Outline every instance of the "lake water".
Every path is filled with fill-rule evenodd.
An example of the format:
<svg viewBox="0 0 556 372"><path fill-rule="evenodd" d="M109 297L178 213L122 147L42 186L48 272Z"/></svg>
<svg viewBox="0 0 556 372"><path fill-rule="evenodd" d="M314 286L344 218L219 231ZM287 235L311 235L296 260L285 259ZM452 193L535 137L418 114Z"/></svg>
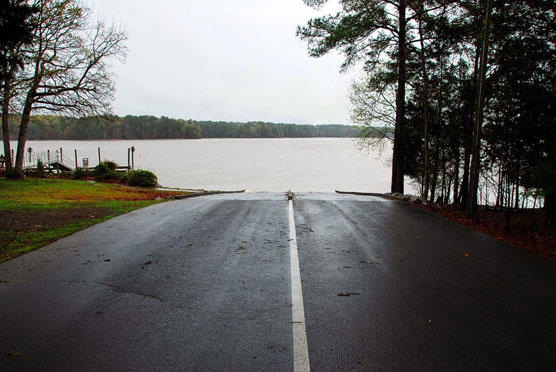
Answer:
<svg viewBox="0 0 556 372"><path fill-rule="evenodd" d="M353 139L345 138L321 138L287 139L211 139L189 140L136 140L90 141L28 141L26 147L32 147L34 152L47 150L54 151L61 147L65 156L74 159L74 150L77 149L80 166L83 158L89 158L89 166L95 166L98 162L97 148L100 147L102 159L112 160L121 165L127 165L127 148L135 146L135 168L152 170L158 177L160 184L166 187L219 190L282 191L327 191L342 190L368 192L389 192L391 172L386 162L391 155L391 148L386 144L382 157L378 150L368 153L357 150Z"/></svg>

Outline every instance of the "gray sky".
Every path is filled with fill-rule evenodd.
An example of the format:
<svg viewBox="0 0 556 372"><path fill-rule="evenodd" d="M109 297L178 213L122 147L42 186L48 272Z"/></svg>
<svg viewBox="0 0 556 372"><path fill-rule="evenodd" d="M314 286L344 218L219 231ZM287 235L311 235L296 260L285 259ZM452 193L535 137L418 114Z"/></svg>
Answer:
<svg viewBox="0 0 556 372"><path fill-rule="evenodd" d="M315 124L324 123L350 124L349 111L348 88L352 79L357 75L357 68L346 74L338 73L342 58L338 53L318 58L309 57L304 42L295 36L297 25L303 25L312 17L333 12L338 6L334 1L319 12L305 5L302 0L87 0L95 16L106 21L121 24L128 32L128 56L124 65L115 62L113 70L117 74L114 110L117 115L150 115L202 120L291 122Z"/></svg>

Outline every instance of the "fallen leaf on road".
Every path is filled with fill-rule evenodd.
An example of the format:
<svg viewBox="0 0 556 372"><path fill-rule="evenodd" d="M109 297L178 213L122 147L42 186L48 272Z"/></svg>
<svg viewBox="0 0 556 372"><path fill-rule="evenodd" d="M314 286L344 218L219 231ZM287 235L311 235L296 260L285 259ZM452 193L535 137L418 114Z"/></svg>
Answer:
<svg viewBox="0 0 556 372"><path fill-rule="evenodd" d="M16 351L11 351L7 353L7 356L12 357L17 357L21 356L21 353Z"/></svg>
<svg viewBox="0 0 556 372"><path fill-rule="evenodd" d="M336 296L344 296L346 297L354 295L360 295L360 293L354 292L347 292L343 293L336 294L338 295Z"/></svg>
<svg viewBox="0 0 556 372"><path fill-rule="evenodd" d="M377 263L371 260L361 260L360 263L367 264L374 264Z"/></svg>

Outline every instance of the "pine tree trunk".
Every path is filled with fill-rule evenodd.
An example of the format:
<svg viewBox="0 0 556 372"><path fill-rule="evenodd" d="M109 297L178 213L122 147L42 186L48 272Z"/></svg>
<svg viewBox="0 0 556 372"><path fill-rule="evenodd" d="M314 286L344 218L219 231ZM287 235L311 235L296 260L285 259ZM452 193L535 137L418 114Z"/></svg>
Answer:
<svg viewBox="0 0 556 372"><path fill-rule="evenodd" d="M446 165L447 167L446 157L444 152L443 150L442 159L442 179L441 196L442 204L444 204L445 197L446 193Z"/></svg>
<svg viewBox="0 0 556 372"><path fill-rule="evenodd" d="M438 175L439 153L439 146L437 143L434 147L433 157L432 176L430 190L430 202L434 203L435 201L436 194L438 182Z"/></svg>
<svg viewBox="0 0 556 372"><path fill-rule="evenodd" d="M469 195L467 203L467 210L469 218L472 219L477 203L478 180L480 172L480 153L481 141L480 143L485 96L485 86L488 51L488 42L490 23L490 18L492 6L492 0L487 0L485 14L485 19L483 27L482 37L481 60L478 85L477 102L473 140L469 187Z"/></svg>
<svg viewBox="0 0 556 372"><path fill-rule="evenodd" d="M405 171L404 166L406 148L405 139L405 95L406 73L406 0L400 0L398 7L399 26L398 39L398 83L396 95L396 118L393 151L392 178L391 191L404 194L404 175Z"/></svg>
<svg viewBox="0 0 556 372"><path fill-rule="evenodd" d="M460 158L461 156L459 148L456 152L456 156L454 164L454 169L455 175L454 173L453 190L453 203L456 204L458 203L459 193L458 194L459 176Z"/></svg>
<svg viewBox="0 0 556 372"><path fill-rule="evenodd" d="M423 97L422 101L424 126L424 141L423 150L424 154L423 181L423 187L422 198L426 200L428 198L429 188L430 159L429 148L429 129L428 106L429 97L428 94L428 78L426 66L424 43L424 35L422 21L422 16L424 12L424 4L423 0L420 0L419 5L419 29L420 47L421 71L423 82Z"/></svg>

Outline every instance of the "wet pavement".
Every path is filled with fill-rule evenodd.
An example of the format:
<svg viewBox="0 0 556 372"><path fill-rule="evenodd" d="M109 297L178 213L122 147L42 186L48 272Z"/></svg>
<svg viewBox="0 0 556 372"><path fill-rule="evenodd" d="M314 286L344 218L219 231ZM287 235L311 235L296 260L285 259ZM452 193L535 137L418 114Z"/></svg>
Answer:
<svg viewBox="0 0 556 372"><path fill-rule="evenodd" d="M297 345L293 342L291 241L287 198L284 193L250 193L209 196L163 203L114 218L0 266L0 370L34 371L117 370L180 371L293 371ZM294 195L293 205L309 365L312 371L556 371L556 267L535 256L405 203L370 196L311 193Z"/></svg>

